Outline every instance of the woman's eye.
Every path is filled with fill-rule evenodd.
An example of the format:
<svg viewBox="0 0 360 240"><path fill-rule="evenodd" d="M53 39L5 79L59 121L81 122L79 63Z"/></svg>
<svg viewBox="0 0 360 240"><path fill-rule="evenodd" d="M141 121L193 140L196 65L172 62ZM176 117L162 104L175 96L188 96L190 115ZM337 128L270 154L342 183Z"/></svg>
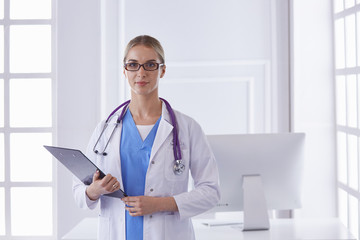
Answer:
<svg viewBox="0 0 360 240"><path fill-rule="evenodd" d="M146 66L152 68L153 66L154 68L156 64L154 63L146 63Z"/></svg>
<svg viewBox="0 0 360 240"><path fill-rule="evenodd" d="M128 63L128 66L131 67L137 67L138 65L138 63Z"/></svg>

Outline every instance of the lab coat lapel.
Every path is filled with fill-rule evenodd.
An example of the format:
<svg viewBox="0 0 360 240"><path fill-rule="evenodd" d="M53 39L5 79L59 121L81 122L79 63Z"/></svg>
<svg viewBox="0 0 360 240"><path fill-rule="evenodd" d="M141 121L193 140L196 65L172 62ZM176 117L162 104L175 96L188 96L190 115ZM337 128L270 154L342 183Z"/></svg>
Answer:
<svg viewBox="0 0 360 240"><path fill-rule="evenodd" d="M150 160L151 161L161 146L165 141L169 135L170 134L171 134L173 127L171 123L170 117L165 105L163 102L162 107L162 117L160 121L159 125L154 141L151 153Z"/></svg>
<svg viewBox="0 0 360 240"><path fill-rule="evenodd" d="M110 169L114 169L114 174L116 174L116 176L115 176L119 181L121 185L120 188L123 189L122 176L121 172L120 149L120 144L122 125L122 121L117 127L115 130L113 135L111 139L111 142L108 147L108 157L110 157L114 159L110 161L111 165ZM109 122L109 128L112 129L116 123L117 116L113 117L114 121ZM111 134L111 131L109 131L107 137L106 135L107 139L109 139Z"/></svg>

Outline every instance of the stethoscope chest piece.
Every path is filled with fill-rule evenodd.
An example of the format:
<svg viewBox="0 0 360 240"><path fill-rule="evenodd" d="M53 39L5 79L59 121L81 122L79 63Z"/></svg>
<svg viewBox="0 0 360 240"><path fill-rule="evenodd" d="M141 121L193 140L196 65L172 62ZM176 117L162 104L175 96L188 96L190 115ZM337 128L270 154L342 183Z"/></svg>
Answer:
<svg viewBox="0 0 360 240"><path fill-rule="evenodd" d="M175 160L175 164L173 168L173 170L176 176L177 175L181 175L185 170L185 165L183 164L181 159L179 160Z"/></svg>

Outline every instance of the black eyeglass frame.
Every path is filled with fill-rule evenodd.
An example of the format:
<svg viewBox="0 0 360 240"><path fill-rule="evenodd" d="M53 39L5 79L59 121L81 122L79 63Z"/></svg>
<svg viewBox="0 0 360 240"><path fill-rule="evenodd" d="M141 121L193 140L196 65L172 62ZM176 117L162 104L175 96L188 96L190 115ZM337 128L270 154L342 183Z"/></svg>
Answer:
<svg viewBox="0 0 360 240"><path fill-rule="evenodd" d="M125 70L134 72L135 71L141 70L140 69L142 66L144 70L147 71L155 71L159 69L159 67L164 66L164 63L149 62L147 63L141 64L137 63L135 64L139 64L138 67L139 68L135 70L131 70L127 69L127 65L130 64L134 64L132 63L125 63L124 66ZM145 68L145 64L150 64L148 63L156 64L156 68L152 70L149 70Z"/></svg>

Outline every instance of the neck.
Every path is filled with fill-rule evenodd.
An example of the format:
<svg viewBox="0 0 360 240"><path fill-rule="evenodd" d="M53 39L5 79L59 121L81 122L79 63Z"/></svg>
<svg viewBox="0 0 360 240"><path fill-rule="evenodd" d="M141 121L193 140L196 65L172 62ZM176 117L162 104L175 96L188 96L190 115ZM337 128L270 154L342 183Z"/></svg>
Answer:
<svg viewBox="0 0 360 240"><path fill-rule="evenodd" d="M146 96L136 95L131 97L131 101L129 105L129 109L132 115L134 120L137 125L147 125L154 124L161 115L162 111L162 103L158 96L151 96L153 97Z"/></svg>

